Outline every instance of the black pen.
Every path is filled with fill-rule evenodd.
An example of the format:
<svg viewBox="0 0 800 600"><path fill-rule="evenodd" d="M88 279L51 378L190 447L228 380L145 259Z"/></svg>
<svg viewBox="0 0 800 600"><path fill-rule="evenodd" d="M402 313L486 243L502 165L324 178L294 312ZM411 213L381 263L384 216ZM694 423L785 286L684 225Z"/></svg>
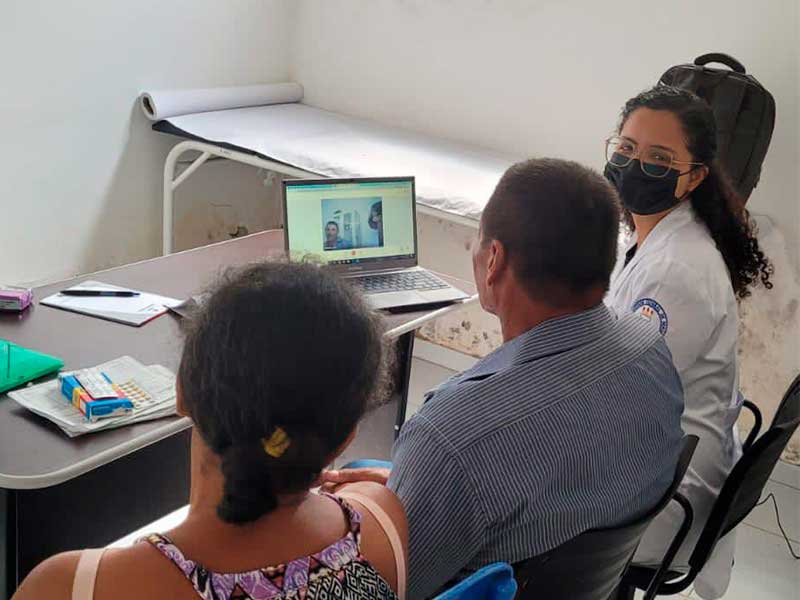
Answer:
<svg viewBox="0 0 800 600"><path fill-rule="evenodd" d="M60 291L60 294L68 296L97 297L134 297L140 295L139 292L129 291L99 290L77 289L69 289Z"/></svg>

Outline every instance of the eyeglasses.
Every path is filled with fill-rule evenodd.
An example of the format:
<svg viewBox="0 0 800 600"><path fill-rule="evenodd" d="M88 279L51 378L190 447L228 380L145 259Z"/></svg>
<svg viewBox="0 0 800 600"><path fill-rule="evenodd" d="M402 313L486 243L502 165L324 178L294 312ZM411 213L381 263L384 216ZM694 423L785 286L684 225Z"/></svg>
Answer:
<svg viewBox="0 0 800 600"><path fill-rule="evenodd" d="M674 166L682 164L699 166L705 163L676 160L674 152L667 149L658 147L649 147L642 151L636 142L627 138L619 136L612 136L606 140L606 159L609 164L619 167L627 167L634 159L639 158L642 171L647 175L654 178L664 178Z"/></svg>

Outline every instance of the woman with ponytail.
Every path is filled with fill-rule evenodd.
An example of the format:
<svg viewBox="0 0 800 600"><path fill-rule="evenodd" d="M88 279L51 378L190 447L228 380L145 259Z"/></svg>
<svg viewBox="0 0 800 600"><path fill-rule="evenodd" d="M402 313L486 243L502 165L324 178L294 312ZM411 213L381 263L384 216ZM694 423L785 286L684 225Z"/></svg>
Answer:
<svg viewBox="0 0 800 600"><path fill-rule="evenodd" d="M190 505L187 520L168 533L151 535L129 548L65 553L45 561L30 574L13 598L124 600L152 598L223 600L278 600L288 598L369 598L395 600L404 596L407 528L401 504L385 486L364 482L348 486L341 496L312 492L322 469L341 453L353 437L357 423L381 386L384 356L378 323L353 290L318 269L309 265L263 264L229 273L188 323L177 387L178 411L192 420ZM141 490L142 501L159 490Z"/></svg>
<svg viewBox="0 0 800 600"><path fill-rule="evenodd" d="M737 301L749 295L751 286L760 284L770 288L771 265L760 250L749 216L721 167L717 155L717 134L713 112L706 102L688 91L659 85L632 98L625 104L618 133L606 141L607 159L605 174L620 194L631 236L623 259L618 261L606 301L621 314L636 310L653 323L665 337L683 384L685 408L681 424L686 433L699 435L700 441L680 491L692 502L695 513L692 530L672 567L677 570L684 567L725 479L742 452L735 425L743 401L738 390L737 338L738 330ZM733 559L735 531L723 538L696 582L695 592L705 599L721 598L728 586ZM682 516L680 509L672 505L660 515L646 533L634 561L641 564L659 564Z"/></svg>

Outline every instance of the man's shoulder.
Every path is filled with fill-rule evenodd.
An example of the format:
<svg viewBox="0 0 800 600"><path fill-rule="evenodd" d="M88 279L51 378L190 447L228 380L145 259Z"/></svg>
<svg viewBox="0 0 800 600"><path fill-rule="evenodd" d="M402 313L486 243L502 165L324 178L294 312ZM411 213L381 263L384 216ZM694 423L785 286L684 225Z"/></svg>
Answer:
<svg viewBox="0 0 800 600"><path fill-rule="evenodd" d="M658 327L654 327L652 321L639 312L628 312L619 315L614 328L610 331L606 341L610 349L621 352L633 360L651 348L665 345L663 338Z"/></svg>
<svg viewBox="0 0 800 600"><path fill-rule="evenodd" d="M603 335L591 342L568 351L526 362L511 364L490 374L458 381L437 391L419 411L420 425L428 434L458 450L488 436L507 425L512 420L526 419L538 413L544 421L548 409L570 397L577 389L594 388L602 395L607 378L611 376L635 379L634 366L663 369L672 363L669 351L658 329L640 315L631 313L618 319Z"/></svg>

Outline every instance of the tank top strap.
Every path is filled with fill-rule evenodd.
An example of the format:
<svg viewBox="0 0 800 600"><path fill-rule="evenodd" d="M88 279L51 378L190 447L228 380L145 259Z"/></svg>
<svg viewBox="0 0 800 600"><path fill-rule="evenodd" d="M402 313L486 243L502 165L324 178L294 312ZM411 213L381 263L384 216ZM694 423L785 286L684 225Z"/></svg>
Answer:
<svg viewBox="0 0 800 600"><path fill-rule="evenodd" d="M197 563L186 558L180 550L166 535L155 533L140 539L139 541L148 543L156 549L178 568L182 571L187 578L192 579L192 573L197 569Z"/></svg>
<svg viewBox="0 0 800 600"><path fill-rule="evenodd" d="M352 534L359 548L360 549L362 516L360 512L356 509L343 497L325 492L320 492L320 494L333 500L341 507L348 521L349 532Z"/></svg>

